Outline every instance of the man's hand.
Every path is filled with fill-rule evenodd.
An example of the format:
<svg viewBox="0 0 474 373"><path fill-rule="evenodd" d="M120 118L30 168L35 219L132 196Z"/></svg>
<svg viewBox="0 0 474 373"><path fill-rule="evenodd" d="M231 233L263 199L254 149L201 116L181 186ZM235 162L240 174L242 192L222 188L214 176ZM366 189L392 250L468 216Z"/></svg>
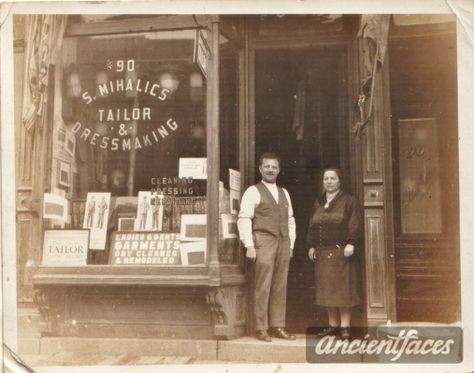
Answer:
<svg viewBox="0 0 474 373"><path fill-rule="evenodd" d="M313 261L315 258L315 250L312 246L308 251L308 255L309 259Z"/></svg>
<svg viewBox="0 0 474 373"><path fill-rule="evenodd" d="M253 261L256 260L256 251L254 246L250 246L246 248L246 258L247 258Z"/></svg>
<svg viewBox="0 0 474 373"><path fill-rule="evenodd" d="M354 245L350 244L347 244L344 249L344 255L345 257L349 257L353 255L354 251Z"/></svg>

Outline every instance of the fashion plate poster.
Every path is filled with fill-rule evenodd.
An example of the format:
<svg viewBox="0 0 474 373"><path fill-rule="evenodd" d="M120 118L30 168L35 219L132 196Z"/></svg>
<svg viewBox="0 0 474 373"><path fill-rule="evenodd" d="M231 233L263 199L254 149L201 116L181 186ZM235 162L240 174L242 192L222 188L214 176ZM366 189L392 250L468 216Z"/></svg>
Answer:
<svg viewBox="0 0 474 373"><path fill-rule="evenodd" d="M83 228L90 230L90 242L89 249L94 250L105 250L107 231L110 207L110 201L111 193L88 193L85 208L83 224Z"/></svg>

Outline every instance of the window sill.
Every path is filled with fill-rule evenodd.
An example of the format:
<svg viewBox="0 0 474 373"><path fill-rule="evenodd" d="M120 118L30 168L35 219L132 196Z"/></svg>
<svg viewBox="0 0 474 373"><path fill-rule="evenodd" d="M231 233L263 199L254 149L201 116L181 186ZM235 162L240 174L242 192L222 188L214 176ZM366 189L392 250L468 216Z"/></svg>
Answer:
<svg viewBox="0 0 474 373"><path fill-rule="evenodd" d="M203 265L199 266L187 267L177 266L173 267L153 266L129 266L97 265L91 265L87 266L71 266L57 267L39 266L33 277L33 285L38 286L71 286L94 285L117 286L184 286L203 287L216 286L216 282L209 275L209 268ZM221 282L226 285L236 284L245 282L245 274L241 273L238 266L232 266L234 270L232 271L226 266L226 273Z"/></svg>

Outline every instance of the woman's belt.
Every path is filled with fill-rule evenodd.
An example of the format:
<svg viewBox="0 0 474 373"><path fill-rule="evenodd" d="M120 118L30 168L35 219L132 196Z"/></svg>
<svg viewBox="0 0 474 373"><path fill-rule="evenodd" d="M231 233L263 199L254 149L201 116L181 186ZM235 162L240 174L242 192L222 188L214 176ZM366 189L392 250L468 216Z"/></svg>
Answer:
<svg viewBox="0 0 474 373"><path fill-rule="evenodd" d="M333 244L335 245L320 246L316 246L316 250L328 250L339 249L343 248L343 245L337 244Z"/></svg>
<svg viewBox="0 0 474 373"><path fill-rule="evenodd" d="M344 251L342 246L338 244L333 245L321 246L315 248L314 254L312 260L316 262L322 261L333 260L345 260Z"/></svg>

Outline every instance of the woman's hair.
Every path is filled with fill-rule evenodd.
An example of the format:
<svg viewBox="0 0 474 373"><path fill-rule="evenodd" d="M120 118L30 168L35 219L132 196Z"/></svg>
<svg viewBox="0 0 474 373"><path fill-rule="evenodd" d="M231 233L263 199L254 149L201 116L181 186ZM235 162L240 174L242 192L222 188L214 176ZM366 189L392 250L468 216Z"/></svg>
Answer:
<svg viewBox="0 0 474 373"><path fill-rule="evenodd" d="M341 169L336 167L329 167L325 168L322 175L324 179L324 174L328 171L334 171L338 177L342 188L343 175Z"/></svg>

